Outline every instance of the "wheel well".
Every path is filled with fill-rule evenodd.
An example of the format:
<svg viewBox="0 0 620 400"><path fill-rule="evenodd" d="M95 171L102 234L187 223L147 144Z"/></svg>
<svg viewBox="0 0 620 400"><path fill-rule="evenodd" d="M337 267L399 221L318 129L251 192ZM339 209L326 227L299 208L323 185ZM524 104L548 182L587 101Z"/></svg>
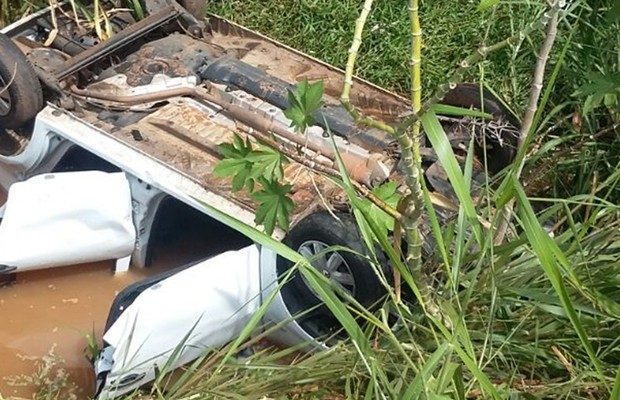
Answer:
<svg viewBox="0 0 620 400"><path fill-rule="evenodd" d="M78 146L74 146L69 149L55 165L51 172L89 171L94 170L106 172L121 172L120 168L89 151Z"/></svg>
<svg viewBox="0 0 620 400"><path fill-rule="evenodd" d="M169 261L176 265L187 263L219 254L231 250L236 250L251 245L252 241L248 237L194 208L169 195L161 201L156 212L147 247L146 265Z"/></svg>

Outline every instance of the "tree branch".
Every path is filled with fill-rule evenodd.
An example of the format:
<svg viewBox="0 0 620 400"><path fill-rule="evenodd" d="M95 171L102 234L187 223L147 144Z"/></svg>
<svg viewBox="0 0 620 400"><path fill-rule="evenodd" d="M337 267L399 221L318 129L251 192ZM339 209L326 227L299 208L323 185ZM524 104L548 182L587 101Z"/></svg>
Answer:
<svg viewBox="0 0 620 400"><path fill-rule="evenodd" d="M522 145L525 139L530 133L537 109L545 74L546 65L557 34L557 29L559 17L559 12L564 2L563 0L554 0L549 11L543 15L549 20L545 38L538 54L531 87L528 107L522 121L519 137L519 146ZM495 235L494 242L497 246L503 242L507 231L514 205L514 199L511 199L504 208L498 210L499 216L499 223ZM518 165L517 178L521 173L524 163Z"/></svg>

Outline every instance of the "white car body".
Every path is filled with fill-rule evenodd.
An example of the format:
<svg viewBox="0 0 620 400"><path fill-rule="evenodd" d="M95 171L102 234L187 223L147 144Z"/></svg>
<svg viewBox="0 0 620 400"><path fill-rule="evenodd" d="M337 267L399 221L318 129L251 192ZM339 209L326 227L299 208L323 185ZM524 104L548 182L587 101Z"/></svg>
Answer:
<svg viewBox="0 0 620 400"><path fill-rule="evenodd" d="M239 250L226 252L190 267L152 285L140 293L137 297L108 328L103 338L106 345L97 362L96 369L100 379L98 398L104 399L112 398L135 389L145 382L155 379L157 373L164 373L190 362L236 338L261 306L261 289L260 284L259 249L256 244Z"/></svg>
<svg viewBox="0 0 620 400"><path fill-rule="evenodd" d="M332 176L339 173L335 145L352 178L370 188L390 179L399 179L400 152L394 138L384 131L358 125L337 98L344 81L344 72L248 29L217 17L210 18L208 28L189 17L174 1L145 1L154 7L149 16L116 34L131 44L138 29L162 29L160 38L144 44L119 62L105 63L88 72L103 49L106 57L118 49L122 40L101 42L70 56L57 48L50 54L62 57L47 73L55 79L47 80L48 89L61 93L38 113L29 139L19 150L0 157L0 183L6 190L14 183L44 173L72 170L124 171L130 186L136 239L131 261L135 269L148 265L149 251L163 204L170 198L230 228L230 217L253 227L256 204L242 191L231 190L230 179L215 176L212 169L222 158L220 147L238 137L255 145L277 135L277 145L289 150L290 162L283 170L284 180L292 184L292 230L327 208L349 218L346 195L332 179L305 164L333 168ZM279 325L270 335L273 341L313 349L326 347L320 338L325 334L316 322L325 315L298 316L316 298L305 284L290 290L278 290L282 263L273 249L262 247L222 254L193 268L206 274L215 305L221 305L227 292L235 300L211 314L218 321L233 321L229 329L195 337L197 349L220 345L234 337L258 305L272 297L262 325ZM191 331L202 307L158 307L175 304L175 280L192 275L191 268L160 283L166 291L144 291L109 324L105 338L108 342L95 368L101 379L100 394L108 398L136 388L152 379L163 357ZM303 80L321 80L325 86L323 106L315 112L317 124L300 137L284 114L290 89ZM361 112L392 123L410 109L403 98L355 77L350 100ZM385 292L376 276L377 272L361 255L353 267L346 260L323 256L323 273L338 284L342 264L360 292L352 293L358 301L373 305ZM322 243L313 232L293 246L308 258L334 244L357 249L359 255L365 251L354 222L340 224L338 231L332 218L321 225L331 238ZM7 27L2 31L28 51L47 50L41 41L30 40L50 27L36 25L48 11L43 10ZM488 95L481 107L479 86L463 85L445 96L455 106L482 108L500 117L505 114L497 99ZM161 308L156 332L149 332L149 322L135 326L146 345L138 349L131 346L129 324L141 309L147 318ZM429 177L434 190L449 198L439 162L429 147L424 155L435 171ZM500 138L496 144L498 169L511 161L514 151ZM454 146L470 142L469 135L462 134L461 121L446 120L456 138ZM191 351L179 359L184 363L198 356L201 351ZM178 330L163 327L180 317L183 321ZM219 263L229 257L236 262L228 271ZM161 28L177 17L175 33ZM122 353L131 355L141 366L130 364ZM298 287L304 288L306 299L299 300ZM284 239L284 231L275 230L273 237ZM294 158L301 151L307 159ZM213 262L213 270L202 269ZM80 81L78 72L88 76ZM167 346L156 345L161 339Z"/></svg>
<svg viewBox="0 0 620 400"><path fill-rule="evenodd" d="M0 156L0 183L6 191L14 183L42 174L52 172L62 158L75 149L84 150L105 160L125 173L131 190L133 209L133 220L137 234L132 260L133 267L144 267L148 245L159 206L164 198L172 197L209 215L209 210L200 203L216 204L218 209L232 215L238 216L248 213L207 190L173 169L115 140L96 128L85 123L75 116L52 105L48 105L37 117L30 141L20 153L13 156ZM256 304L267 298L277 286L278 278L276 268L277 254L269 249L261 247L256 251L261 264L253 264L252 273L216 274L211 282L214 289L220 286L224 288L233 278L239 287L246 288L259 297ZM277 292L261 325L266 326L285 322L282 327L270 335L272 340L287 345L306 344L308 349L319 348L325 346L295 322L281 295ZM154 346L141 347L137 357L141 360L158 360L142 368L150 371L121 388L101 387L102 393L108 398L137 388L152 380L162 355L161 348ZM231 305L225 309L236 322L226 333L199 337L205 348L225 344L223 338L232 339L247 320ZM180 343L188 332L176 331L166 334L159 328L160 339L173 347ZM169 314L163 312L158 315L162 325L173 323L181 310L168 308ZM121 362L114 377L115 383L125 375L132 375ZM185 322L193 321L197 309L180 312L186 317ZM150 307L150 300L141 297L135 307ZM185 362L199 356L199 352L193 352L180 359ZM116 335L114 341L117 346L129 335ZM249 265L239 265L240 272ZM18 267L13 273L26 269ZM72 254L79 258L80 254Z"/></svg>

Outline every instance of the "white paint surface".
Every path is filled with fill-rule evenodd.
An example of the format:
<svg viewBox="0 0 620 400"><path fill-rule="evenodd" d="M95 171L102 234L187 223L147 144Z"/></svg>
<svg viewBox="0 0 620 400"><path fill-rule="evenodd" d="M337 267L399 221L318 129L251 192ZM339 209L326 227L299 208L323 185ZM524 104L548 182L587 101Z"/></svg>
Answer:
<svg viewBox="0 0 620 400"><path fill-rule="evenodd" d="M3 219L0 225L0 264L16 268L20 271L123 258L129 256L133 250L135 242L135 230L133 225L130 188L124 173L107 173L95 171L42 174L10 186Z"/></svg>
<svg viewBox="0 0 620 400"><path fill-rule="evenodd" d="M104 334L104 340L112 350L109 360L101 364L110 369L98 399L109 399L130 391L154 379L156 372L167 366L170 370L196 359L210 349L216 348L236 339L261 304L259 270L259 249L254 245L240 250L225 252L182 271L148 288L135 299Z"/></svg>

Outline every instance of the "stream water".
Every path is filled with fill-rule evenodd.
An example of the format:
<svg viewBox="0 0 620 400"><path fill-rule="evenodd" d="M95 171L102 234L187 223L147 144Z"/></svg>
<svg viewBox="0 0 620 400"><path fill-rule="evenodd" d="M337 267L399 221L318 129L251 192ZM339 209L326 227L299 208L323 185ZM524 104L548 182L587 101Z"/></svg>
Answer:
<svg viewBox="0 0 620 400"><path fill-rule="evenodd" d="M42 365L40 360L48 356L50 351L63 360L68 377L77 387L77 399L91 398L94 388L94 372L87 358L87 335L93 335L100 345L102 333L112 301L122 289L134 282L175 267L229 250L243 247L251 243L247 238L201 213L178 202L171 202L159 218L152 237L152 265L147 268L131 267L128 272L117 274L113 272L114 261L109 261L18 273L7 284L5 276L0 276L0 398L31 398L37 387L31 382L24 386L14 386L12 378L20 375L29 376L39 375L36 370ZM5 201L0 193L0 205Z"/></svg>
<svg viewBox="0 0 620 400"><path fill-rule="evenodd" d="M46 356L51 351L64 360L69 377L78 387L80 398L85 398L92 392L94 379L92 369L86 358L87 335L94 333L96 338L100 339L110 305L115 295L127 285L148 275L158 272L162 268L132 269L125 274L114 275L112 271L113 261L28 272L17 274L15 282L0 289L0 314L2 322L0 330L0 393L5 396L31 397L34 387L30 385L23 387L11 386L11 378L21 374L29 376L33 375L37 366L36 360Z"/></svg>

